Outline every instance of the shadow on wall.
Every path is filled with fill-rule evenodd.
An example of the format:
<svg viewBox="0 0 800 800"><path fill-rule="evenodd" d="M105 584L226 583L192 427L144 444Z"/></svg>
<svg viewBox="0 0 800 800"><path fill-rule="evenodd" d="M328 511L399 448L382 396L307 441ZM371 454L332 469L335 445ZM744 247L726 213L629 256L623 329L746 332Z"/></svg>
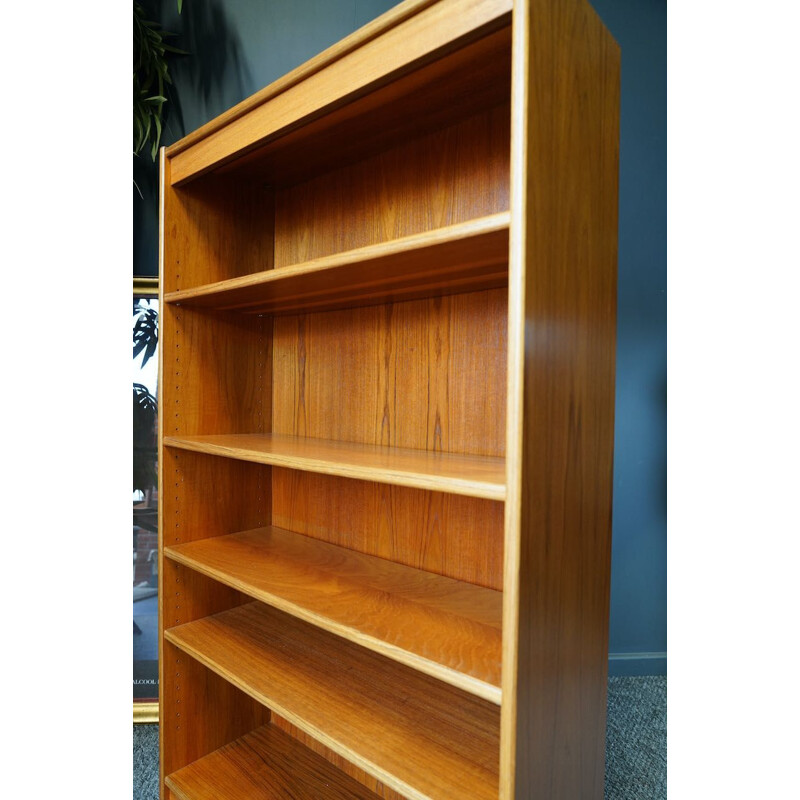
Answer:
<svg viewBox="0 0 800 800"><path fill-rule="evenodd" d="M171 16L170 20L174 19L175 29L181 31L177 44L191 55L175 61L174 78L184 108L193 128L218 115L243 98L252 81L249 71L241 56L242 47L238 32L227 19L224 0L190 0L184 2L182 14ZM183 113L179 110L182 125ZM167 4L171 0L160 0Z"/></svg>
<svg viewBox="0 0 800 800"><path fill-rule="evenodd" d="M176 0L141 0L149 19L158 21L163 29L177 34L167 42L189 54L171 56L169 69L174 83L165 85L164 128L161 145L170 145L187 133L187 126L192 129L214 117L242 98L249 83L249 73L241 57L241 43L237 32L227 19L224 0L186 0L179 15ZM133 275L156 276L158 269L158 161L152 162L149 152L133 158L134 201L133 222Z"/></svg>

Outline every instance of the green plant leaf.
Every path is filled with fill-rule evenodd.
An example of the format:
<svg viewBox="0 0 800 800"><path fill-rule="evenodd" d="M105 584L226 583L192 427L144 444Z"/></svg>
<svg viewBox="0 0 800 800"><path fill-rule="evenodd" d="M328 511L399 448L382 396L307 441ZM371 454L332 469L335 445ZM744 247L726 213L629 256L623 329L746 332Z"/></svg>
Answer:
<svg viewBox="0 0 800 800"><path fill-rule="evenodd" d="M161 118L155 115L154 120L156 127L156 136L152 144L151 153L151 157L153 161L155 161L160 141L162 130Z"/></svg>
<svg viewBox="0 0 800 800"><path fill-rule="evenodd" d="M169 68L168 56L189 55L186 51L165 43L165 39L173 37L174 33L162 30L158 22L148 19L141 4L134 1L134 46L133 50L134 82L134 155L138 155L146 146L150 149L151 155L155 161L164 127L164 105L167 101L165 86L172 84ZM179 0L179 13L183 4Z"/></svg>

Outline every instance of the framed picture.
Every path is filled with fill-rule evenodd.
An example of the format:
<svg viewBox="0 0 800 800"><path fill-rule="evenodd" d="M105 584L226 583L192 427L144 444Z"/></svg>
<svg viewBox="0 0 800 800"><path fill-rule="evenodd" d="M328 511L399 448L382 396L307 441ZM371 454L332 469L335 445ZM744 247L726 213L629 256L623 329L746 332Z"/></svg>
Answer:
<svg viewBox="0 0 800 800"><path fill-rule="evenodd" d="M134 278L133 285L133 595L133 722L158 722L158 526L157 433L159 361L158 356L158 328L159 317L158 278Z"/></svg>

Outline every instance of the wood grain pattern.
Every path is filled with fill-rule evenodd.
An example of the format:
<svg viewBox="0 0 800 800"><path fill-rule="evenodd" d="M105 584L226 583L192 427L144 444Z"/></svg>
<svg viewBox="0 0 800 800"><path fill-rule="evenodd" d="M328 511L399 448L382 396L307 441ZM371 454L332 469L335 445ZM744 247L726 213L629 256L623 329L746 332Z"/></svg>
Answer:
<svg viewBox="0 0 800 800"><path fill-rule="evenodd" d="M533 0L515 7L513 67L512 198L510 277L508 500L506 546L501 798L603 798L610 561L614 392L619 87L620 51L587 2Z"/></svg>
<svg viewBox="0 0 800 800"><path fill-rule="evenodd" d="M259 147L250 153L218 168L215 173L259 178L273 187L283 187L303 181L454 124L498 106L508 106L510 95L510 62L511 44L510 19L503 27L369 93Z"/></svg>
<svg viewBox="0 0 800 800"><path fill-rule="evenodd" d="M272 714L271 723L281 730L286 732L309 749L320 755L336 767L350 776L374 793L383 800L408 800L404 796L387 786L364 770L357 767L349 761L304 732L277 714Z"/></svg>
<svg viewBox="0 0 800 800"><path fill-rule="evenodd" d="M177 184L195 178L252 150L262 144L399 77L500 26L500 21L511 9L511 0L441 0L436 4L422 8L399 23L384 29L381 35L365 40L355 49L345 47L336 58L328 60L324 69L308 71L300 83L287 82L279 92L268 94L269 102L252 103L246 113L232 116L223 126L213 128L187 148L170 149L167 154L172 162L171 182Z"/></svg>
<svg viewBox="0 0 800 800"><path fill-rule="evenodd" d="M502 501L505 494L505 471L503 458L428 452L272 434L232 434L183 437L164 436L164 448L173 448L248 461L345 477L414 487Z"/></svg>
<svg viewBox="0 0 800 800"><path fill-rule="evenodd" d="M184 502L187 489L195 484L185 484L183 467L197 458L190 454L179 466L176 459L165 458L163 443L165 427L175 427L176 418L171 414L180 413L181 387L186 385L180 362L181 329L175 327L176 318L163 314L163 296L165 283L162 279L159 286L160 330L158 399L160 411L158 418L159 459L158 482L159 505L158 514L159 720L159 791L163 800L169 800L170 793L164 782L164 775L203 756L269 719L268 711L218 676L188 658L163 639L164 624L173 625L237 606L243 600L241 593L164 559L164 542L186 541L214 532L214 520L206 519L199 525L194 506L187 507ZM162 148L159 205L159 265L163 276L169 251L165 239L168 216L166 174L168 169ZM269 483L261 480L262 491L258 508L249 507L244 518L256 511L256 518L269 512ZM217 508L218 512L236 517L226 498ZM205 474L193 477L214 478L213 466L206 458ZM189 375L196 379L198 372L190 370ZM242 484L252 489L253 481Z"/></svg>
<svg viewBox="0 0 800 800"><path fill-rule="evenodd" d="M171 306L162 306L160 317L162 361L161 381L164 385L162 412L165 434L172 435L211 433L265 432L269 430L271 414L269 375L271 371L272 349L268 321L257 317Z"/></svg>
<svg viewBox="0 0 800 800"><path fill-rule="evenodd" d="M163 482L160 506L163 510L160 529L165 547L262 526L271 523L271 470L269 466L233 460L186 451L164 448L160 465Z"/></svg>
<svg viewBox="0 0 800 800"><path fill-rule="evenodd" d="M497 590L503 589L503 503L458 495L350 479L273 467L273 524L315 538L412 567Z"/></svg>
<svg viewBox="0 0 800 800"><path fill-rule="evenodd" d="M161 710L159 724L161 791L166 800L168 791L164 780L166 776L187 764L205 756L269 720L270 712L251 697L237 689L229 682L187 655L168 641L160 641L159 657L160 665L159 701Z"/></svg>
<svg viewBox="0 0 800 800"><path fill-rule="evenodd" d="M268 721L382 798L601 798L603 782L613 431L619 82L619 50L585 0L412 0L162 153L160 262L163 294L198 306L162 304L160 564L162 768L171 774ZM418 596L375 556L427 571L425 587L442 585L436 574L503 591L501 707L374 651L391 646L422 659L439 638L465 663L487 638L452 639L462 623L429 623L448 611L448 593ZM507 282L493 243L489 261L457 238L437 243L433 232L510 212ZM249 529L271 525L288 530L265 559L262 536ZM483 624L479 603L457 614L468 626ZM288 609L292 615L247 599L241 588ZM412 256L400 239L419 236Z"/></svg>
<svg viewBox="0 0 800 800"><path fill-rule="evenodd" d="M275 190L275 244L274 263L277 268L474 220L508 210L509 154L509 114L507 105L501 105L440 130L406 140L401 144L354 163L337 168L300 183Z"/></svg>
<svg viewBox="0 0 800 800"><path fill-rule="evenodd" d="M333 62L429 6L439 0L403 0L403 1L298 67L226 111L173 144L167 151L170 157L193 145L210 134L218 130L316 72L320 71Z"/></svg>
<svg viewBox="0 0 800 800"><path fill-rule="evenodd" d="M164 547L231 532L230 524L241 527L261 524L270 517L270 467L231 461L187 452L162 450L159 468L160 485L159 520L159 653L160 761L162 788L165 775L214 750L266 720L269 716L259 705L204 669L196 668L187 657L168 644L163 635L164 629L234 607L248 600L239 592L164 557Z"/></svg>
<svg viewBox="0 0 800 800"><path fill-rule="evenodd" d="M237 606L246 599L240 593L163 557L163 547L265 524L270 516L271 477L268 466L238 463L187 452L168 451L163 447L164 434L268 430L271 411L268 381L271 368L271 338L264 320L168 306L161 302L159 325L159 637L160 781L162 798L169 800L164 776L215 750L269 719L269 712L251 698L191 660L164 640L164 628ZM161 292L179 288L187 280L201 283L231 275L224 254L236 255L240 261L271 266L271 198L267 196L267 238L252 235L259 208L258 195L242 187L234 204L235 187L212 181L191 198L168 187L169 161L162 165L160 247L162 275Z"/></svg>
<svg viewBox="0 0 800 800"><path fill-rule="evenodd" d="M167 548L167 557L292 615L499 705L502 593L400 565L277 528L269 527Z"/></svg>
<svg viewBox="0 0 800 800"><path fill-rule="evenodd" d="M163 284L167 293L272 268L273 261L274 192L263 181L247 177L236 180L210 175L206 180L193 185L189 191L165 185L163 193L167 224L163 230ZM165 180L169 181L171 163L168 159L165 164Z"/></svg>
<svg viewBox="0 0 800 800"><path fill-rule="evenodd" d="M167 294L164 300L169 303L219 309L235 309L249 313L287 313L299 310L321 310L386 302L504 286L507 282L508 238L508 213L504 212L455 225L316 259L295 265Z"/></svg>
<svg viewBox="0 0 800 800"><path fill-rule="evenodd" d="M460 691L256 602L167 631L167 639L315 738L394 789L415 800L448 796L468 796L477 800L497 797L498 785L499 709L490 703Z"/></svg>
<svg viewBox="0 0 800 800"><path fill-rule="evenodd" d="M504 454L506 354L506 290L493 290L389 305L284 317L274 320L273 359L274 410L271 428L276 433L440 452L500 457Z"/></svg>
<svg viewBox="0 0 800 800"><path fill-rule="evenodd" d="M324 797L333 800L374 800L377 796L277 727L271 724L262 726L166 778L167 785L179 800L303 800L319 800Z"/></svg>

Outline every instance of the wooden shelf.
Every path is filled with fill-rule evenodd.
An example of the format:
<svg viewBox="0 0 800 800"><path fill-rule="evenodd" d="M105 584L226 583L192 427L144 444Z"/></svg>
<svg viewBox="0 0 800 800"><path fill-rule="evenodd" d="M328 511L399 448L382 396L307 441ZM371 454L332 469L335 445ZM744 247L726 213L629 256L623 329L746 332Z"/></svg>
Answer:
<svg viewBox="0 0 800 800"><path fill-rule="evenodd" d="M166 784L178 800L309 800L318 800L323 797L333 800L376 800L378 796L271 723L255 730L166 777Z"/></svg>
<svg viewBox="0 0 800 800"><path fill-rule="evenodd" d="M500 704L502 593L388 561L274 527L269 527L167 547L163 550L169 558L288 613L494 703Z"/></svg>
<svg viewBox="0 0 800 800"><path fill-rule="evenodd" d="M421 674L260 603L251 603L164 631L167 640L329 748L412 800L452 797L493 800L498 797L499 731L499 707Z"/></svg>
<svg viewBox="0 0 800 800"><path fill-rule="evenodd" d="M586 0L404 0L377 20L161 152L159 260L160 264L159 579L160 792L176 800L361 796L298 747L317 755L382 798L433 799L603 798L614 423L619 92L619 49Z"/></svg>
<svg viewBox="0 0 800 800"><path fill-rule="evenodd" d="M267 271L165 294L165 302L225 310L234 309L249 313L276 314L311 310L316 311L414 299L423 297L501 287L507 285L509 212L504 212L464 223L316 259L300 264Z"/></svg>
<svg viewBox="0 0 800 800"><path fill-rule="evenodd" d="M163 437L163 446L300 470L495 500L505 500L505 462L503 458L423 451L273 434L222 434L202 436Z"/></svg>

